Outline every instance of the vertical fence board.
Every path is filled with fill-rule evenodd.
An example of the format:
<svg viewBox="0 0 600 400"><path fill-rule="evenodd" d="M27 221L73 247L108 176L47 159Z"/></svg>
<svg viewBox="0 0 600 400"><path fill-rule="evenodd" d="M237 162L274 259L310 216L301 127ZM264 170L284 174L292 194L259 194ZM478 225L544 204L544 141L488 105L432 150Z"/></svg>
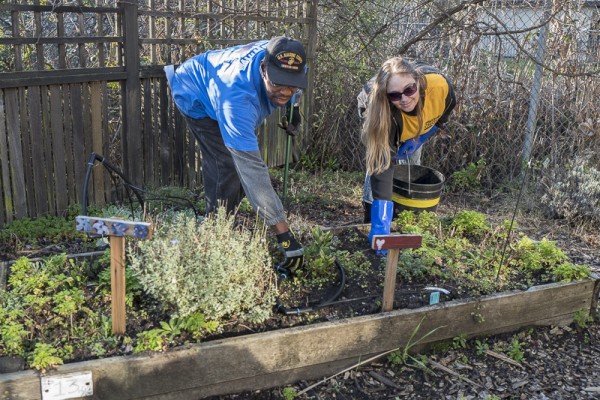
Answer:
<svg viewBox="0 0 600 400"><path fill-rule="evenodd" d="M110 141L111 139L109 133L109 94L108 87L106 82L99 82L102 102L101 103L101 113L99 114L101 117L101 130L103 139L102 144L102 154L109 158L110 154ZM111 186L111 176L107 171L103 171L104 182L104 186L107 196L109 195ZM107 197L107 201L112 201L112 197Z"/></svg>
<svg viewBox="0 0 600 400"><path fill-rule="evenodd" d="M81 85L82 112L81 119L82 119L83 127L82 131L84 142L84 153L87 160L90 154L94 151L92 135L93 135L92 124L92 119L91 94L90 83L85 83ZM92 184L94 176L91 177L92 181L89 186L89 195L94 199L96 198L94 185ZM100 168L94 168L93 175L99 174L100 173L95 171ZM103 201L97 205L104 205ZM101 191L104 188L100 188Z"/></svg>
<svg viewBox="0 0 600 400"><path fill-rule="evenodd" d="M185 139L186 123L184 118L182 114L178 112L175 117L175 126L173 138L174 138L174 169L175 173L174 180L178 185L182 185L184 182L184 167L185 163L184 144Z"/></svg>
<svg viewBox="0 0 600 400"><path fill-rule="evenodd" d="M25 183L25 189L28 195L26 200L28 216L34 216L38 215L34 193L35 192L32 165L32 146L36 146L34 142L32 142L30 126L30 119L28 115L28 110L26 89L22 87L18 89L18 105L19 109L21 133L23 157L25 164L23 167Z"/></svg>
<svg viewBox="0 0 600 400"><path fill-rule="evenodd" d="M141 114L141 84L139 76L140 61L139 54L138 17L137 4L124 2L120 4L123 11L123 16L125 48L125 65L127 78L125 82L125 104L124 127L122 139L123 141L123 165L125 175L129 177L133 184L140 185L143 181L143 170L139 164L143 161L142 157L143 155L141 143L142 140L140 128Z"/></svg>
<svg viewBox="0 0 600 400"><path fill-rule="evenodd" d="M33 179L36 207L38 214L47 214L48 210L48 201L46 185L46 171L44 167L43 135L42 128L41 101L40 89L39 86L31 86L28 90L28 99L30 123L30 127L32 147L32 159Z"/></svg>
<svg viewBox="0 0 600 400"><path fill-rule="evenodd" d="M96 82L92 82L89 86L90 92L91 127L92 151L98 154L103 154L103 143L101 105L101 96L100 83ZM105 188L104 181L104 177L105 173L104 168L94 168L93 173L94 199L95 204L100 205L105 204L107 198L106 193L110 187Z"/></svg>
<svg viewBox="0 0 600 400"><path fill-rule="evenodd" d="M168 184L169 180L169 174L171 162L170 161L171 154L170 137L171 126L169 122L169 117L176 113L176 108L171 102L169 98L166 80L162 80L161 83L160 109L161 117L160 148L160 165L161 174L160 185Z"/></svg>
<svg viewBox="0 0 600 400"><path fill-rule="evenodd" d="M200 169L197 165L197 157L196 141L191 132L187 129L185 129L185 133L187 148L187 159L186 166L188 170L187 181L183 184L187 184L191 188L195 188L198 182L197 173Z"/></svg>
<svg viewBox="0 0 600 400"><path fill-rule="evenodd" d="M50 114L52 135L52 149L54 164L52 176L56 183L55 190L53 194L56 199L56 209L59 214L66 211L68 203L67 196L68 190L66 176L65 149L64 148L64 129L62 115L62 105L60 100L62 96L62 91L59 85L50 85L50 97L51 101L50 108L51 116Z"/></svg>
<svg viewBox="0 0 600 400"><path fill-rule="evenodd" d="M161 103L163 86L166 88L166 84L162 85L165 79L157 79L154 85L154 98L155 100L152 104L153 126L151 133L153 140L153 147L151 151L152 180L146 183L151 183L154 185L160 185L160 137L161 133L162 111L159 107Z"/></svg>
<svg viewBox="0 0 600 400"><path fill-rule="evenodd" d="M19 11L13 10L11 13L11 19L12 33L14 38L18 38L21 37L20 32L19 15ZM15 69L16 71L20 71L23 69L22 60L22 45L16 44L13 49Z"/></svg>
<svg viewBox="0 0 600 400"><path fill-rule="evenodd" d="M70 113L72 109L71 100L70 89L68 85L63 85L62 89L63 103L64 104L63 111L63 128L66 169L66 180L68 189L68 200L69 204L76 204L78 199L78 194L76 190L77 187L75 179L74 168L75 168L73 148L73 134L72 119Z"/></svg>
<svg viewBox="0 0 600 400"><path fill-rule="evenodd" d="M46 180L45 189L50 196L48 198L48 212L54 215L56 208L53 194L55 190L55 181L52 177L53 166L52 149L52 137L50 123L50 104L51 100L49 97L49 86L42 86L40 89L40 94L42 109L42 131L43 139L42 143L43 149L43 162L45 169Z"/></svg>
<svg viewBox="0 0 600 400"><path fill-rule="evenodd" d="M19 89L7 89L5 93L6 97L6 117L8 132L8 150L10 162L10 171L12 186L14 213L16 218L22 218L27 216L27 194L25 184L24 167L24 163L21 140L21 131L19 115L18 101Z"/></svg>
<svg viewBox="0 0 600 400"><path fill-rule="evenodd" d="M83 197L83 180L85 175L85 171L87 167L86 162L89 155L86 151L85 147L83 121L82 117L83 111L82 102L78 100L72 102L71 117L73 136L74 168L74 177L76 184L76 193L78 193L79 199L81 201ZM69 87L72 99L81 99L82 97L81 84L71 84Z"/></svg>
<svg viewBox="0 0 600 400"><path fill-rule="evenodd" d="M143 147L142 150L145 156L144 165L144 182L148 183L153 181L152 175L153 167L153 149L154 145L153 140L153 134L152 89L151 90L152 83L150 79L145 79L142 84L143 92L143 109L142 132L143 141L142 142Z"/></svg>
<svg viewBox="0 0 600 400"><path fill-rule="evenodd" d="M44 46L38 42L35 47L36 51L36 67L39 71L44 69L44 63L45 59L44 54ZM34 12L35 33L35 37L42 37L42 17L40 12ZM40 0L35 0L34 2L35 6L40 4Z"/></svg>
<svg viewBox="0 0 600 400"><path fill-rule="evenodd" d="M12 192L10 182L10 173L8 155L7 129L4 123L6 119L5 114L4 95L5 91L0 91L0 173L0 190L2 195L0 197L0 225L12 221L13 212L12 205Z"/></svg>

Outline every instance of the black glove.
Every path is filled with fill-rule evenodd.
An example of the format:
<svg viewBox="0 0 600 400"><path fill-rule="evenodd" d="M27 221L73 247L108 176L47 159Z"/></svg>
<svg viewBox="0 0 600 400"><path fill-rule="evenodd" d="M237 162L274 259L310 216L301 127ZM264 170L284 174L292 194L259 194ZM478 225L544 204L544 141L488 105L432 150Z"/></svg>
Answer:
<svg viewBox="0 0 600 400"><path fill-rule="evenodd" d="M296 239L290 231L277 235L278 244L285 258L282 262L276 265L276 270L281 273L286 274L293 274L303 266L303 259L304 249L300 243Z"/></svg>
<svg viewBox="0 0 600 400"><path fill-rule="evenodd" d="M282 116L281 121L278 125L281 129L285 130L288 135L295 136L299 133L299 129L302 121L299 109L299 105L297 104L293 105L289 104L286 107L286 115ZM290 111L291 113L291 121L289 121Z"/></svg>

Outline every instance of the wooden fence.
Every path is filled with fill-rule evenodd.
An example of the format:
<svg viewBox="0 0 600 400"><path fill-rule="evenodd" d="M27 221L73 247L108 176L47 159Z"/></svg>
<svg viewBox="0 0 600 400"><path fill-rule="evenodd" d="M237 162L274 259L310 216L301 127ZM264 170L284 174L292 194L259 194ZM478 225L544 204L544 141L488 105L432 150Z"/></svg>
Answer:
<svg viewBox="0 0 600 400"><path fill-rule="evenodd" d="M0 51L0 226L19 218L58 215L81 202L88 160L92 152L102 155L134 184L141 187L181 185L195 189L201 182L199 155L196 144L187 131L184 120L173 105L162 68L166 64L178 64L191 56L208 49L250 42L282 34L301 39L306 46L309 67L314 59L316 24L316 0L147 0L138 2L106 0L89 1L77 0L59 5L33 0L0 4ZM274 114L257 132L263 155L268 166L283 165L286 137L278 131L275 122L280 117ZM97 163L92 170L87 200L90 204L101 205L115 200L117 192L111 174ZM311 115L311 105L305 100L304 115ZM311 98L312 86L308 86L306 100ZM309 68L310 82L315 71Z"/></svg>

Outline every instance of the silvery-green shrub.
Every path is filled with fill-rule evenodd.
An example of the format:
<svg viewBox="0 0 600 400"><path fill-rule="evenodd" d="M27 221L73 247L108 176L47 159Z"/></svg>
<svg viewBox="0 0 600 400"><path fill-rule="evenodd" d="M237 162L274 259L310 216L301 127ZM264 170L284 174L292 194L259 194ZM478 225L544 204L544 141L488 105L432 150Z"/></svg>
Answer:
<svg viewBox="0 0 600 400"><path fill-rule="evenodd" d="M556 170L553 175L551 184L548 185L546 192L541 199L541 203L547 207L551 215L574 222L586 222L592 224L597 224L600 220L600 171L593 164L588 162L585 158L578 157L571 164Z"/></svg>
<svg viewBox="0 0 600 400"><path fill-rule="evenodd" d="M276 295L276 280L270 260L265 230L258 229L252 232L244 227L235 227L233 215L227 216L223 208L199 223L193 216L182 214L178 215L157 227L151 240L137 242L138 250L129 250L130 266L138 277L146 292L161 302L167 311L176 316L184 317L196 312L203 313L206 319L223 323L234 317L237 321L262 322L271 315Z"/></svg>

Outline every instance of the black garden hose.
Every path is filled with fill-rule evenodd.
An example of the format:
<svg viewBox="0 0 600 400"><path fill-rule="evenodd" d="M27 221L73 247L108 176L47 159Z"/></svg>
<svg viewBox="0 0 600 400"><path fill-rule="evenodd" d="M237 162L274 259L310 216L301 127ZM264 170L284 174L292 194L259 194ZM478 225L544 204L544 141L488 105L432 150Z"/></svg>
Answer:
<svg viewBox="0 0 600 400"><path fill-rule="evenodd" d="M134 185L116 168L112 165L102 156L92 152L89 159L83 185L82 206L82 215L87 215L87 203L88 187L92 169L95 161L99 161L102 165L110 171L118 175L123 181L126 187L134 193L143 209L144 203L144 199L141 194L145 194L146 201L151 201L156 200L161 201L163 200L189 207L193 210L197 218L200 214L191 200L178 196L171 196L173 195L149 197L148 192L141 188Z"/></svg>
<svg viewBox="0 0 600 400"><path fill-rule="evenodd" d="M95 161L99 161L102 165L110 171L116 174L125 182L128 187L130 187L136 196L139 202L141 207L143 207L144 202L142 197L139 193L144 191L130 183L126 177L118 170L113 166L102 156L92 152L88 161L87 166L86 174L84 179L82 197L82 215L87 215L87 200L88 188L89 180L93 166Z"/></svg>
<svg viewBox="0 0 600 400"><path fill-rule="evenodd" d="M344 268L336 257L335 263L338 268L340 272L340 284L335 293L331 296L323 300L319 303L315 305L311 306L297 307L286 307L278 301L276 307L277 311L285 315L299 315L303 313L314 311L321 308L325 307L333 303L341 294L345 286L346 282L346 274Z"/></svg>

